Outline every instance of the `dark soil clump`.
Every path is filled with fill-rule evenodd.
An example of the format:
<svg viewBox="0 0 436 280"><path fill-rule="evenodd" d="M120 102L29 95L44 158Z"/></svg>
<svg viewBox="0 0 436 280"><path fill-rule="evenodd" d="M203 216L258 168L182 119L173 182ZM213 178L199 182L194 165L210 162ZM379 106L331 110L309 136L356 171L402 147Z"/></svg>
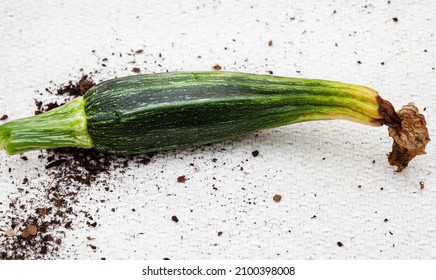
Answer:
<svg viewBox="0 0 436 280"><path fill-rule="evenodd" d="M81 194L92 188L98 187L107 192L108 188L108 174L110 170L120 169L120 173L128 167L128 162L133 160L138 164L150 164L150 155L141 157L130 158L112 156L103 154L93 149L60 148L42 151L38 159L45 162L45 171L49 179L45 181L33 182L32 178L25 178L25 184L18 188L18 195L10 199L9 206L4 216L11 228L5 228L5 238L0 239L0 259L49 259L56 258L60 249L63 244L62 240L68 231L74 228L75 224L79 223L91 228L98 226L96 219L97 213L92 213L78 209L77 205ZM53 90L45 89L48 93L63 97L63 101L45 102L35 100L36 110L36 115L60 106L74 98L83 95L95 85L92 79L85 75L77 82L70 81L65 85L60 86ZM35 202L28 197L29 192L38 198ZM29 160L23 156L22 160Z"/></svg>

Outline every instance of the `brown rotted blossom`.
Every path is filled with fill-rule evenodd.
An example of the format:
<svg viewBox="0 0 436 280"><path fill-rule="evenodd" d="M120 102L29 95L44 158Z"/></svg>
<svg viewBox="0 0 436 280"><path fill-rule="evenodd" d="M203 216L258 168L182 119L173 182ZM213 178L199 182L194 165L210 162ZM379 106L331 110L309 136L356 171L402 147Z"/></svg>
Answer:
<svg viewBox="0 0 436 280"><path fill-rule="evenodd" d="M397 112L398 116L401 120L401 125L395 127L391 126L388 128L389 134L394 140L392 148L392 152L388 154L388 160L391 165L397 167L397 172L401 172L415 156L425 154L425 148L430 140L428 130L426 127L426 122L424 116L420 114L417 108L412 102L407 105L403 106L403 108Z"/></svg>

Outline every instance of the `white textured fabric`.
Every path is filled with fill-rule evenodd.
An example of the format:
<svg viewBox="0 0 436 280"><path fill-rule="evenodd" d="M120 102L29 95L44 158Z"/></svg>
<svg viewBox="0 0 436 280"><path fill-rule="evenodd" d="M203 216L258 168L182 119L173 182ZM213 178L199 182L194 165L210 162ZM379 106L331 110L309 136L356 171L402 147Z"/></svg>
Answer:
<svg viewBox="0 0 436 280"><path fill-rule="evenodd" d="M105 185L96 183L81 192L75 208L93 213L97 227L88 227L78 218L66 232L57 258L101 259L261 259L288 258L309 259L436 259L436 228L435 149L431 141L426 155L415 159L403 173L395 173L385 159L391 145L386 128L375 128L342 121L304 123L264 131L238 139L201 148L158 153L149 165L130 165L125 173L114 171L104 176L113 192L104 191ZM80 77L80 67L85 71L101 70L94 77L101 80L132 74L131 68L134 64L144 73L169 71L210 70L217 63L224 70L301 77L328 79L366 85L375 88L398 108L410 101L414 102L426 116L431 136L435 129L434 96L436 85L436 1L411 1L213 1L16 1L2 0L0 5L0 115L7 114L13 119L34 114L35 89L43 92L51 80L58 84ZM27 188L21 182L24 176L42 192L33 191L25 196L27 209L37 204L45 187L37 184L51 180L45 171L45 162L38 159L39 152L26 153L28 161L21 160L19 156L0 155L0 238L4 239L11 222L7 214L10 199L17 195L17 188ZM132 56L111 56L137 49L145 50L131 64ZM190 179L183 184L176 182L181 174ZM278 203L272 199L276 193L283 197ZM419 181L425 182L424 190L420 189ZM251 154L254 150L260 151L256 158ZM177 223L170 218L174 215L179 218Z"/></svg>

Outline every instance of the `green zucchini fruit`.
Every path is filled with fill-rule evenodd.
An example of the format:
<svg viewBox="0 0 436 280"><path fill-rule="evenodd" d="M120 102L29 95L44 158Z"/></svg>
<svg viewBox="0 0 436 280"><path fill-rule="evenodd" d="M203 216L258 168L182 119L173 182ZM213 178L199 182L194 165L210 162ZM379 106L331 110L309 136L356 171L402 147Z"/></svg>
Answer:
<svg viewBox="0 0 436 280"><path fill-rule="evenodd" d="M69 147L94 148L104 153L117 154L140 154L148 152L190 147L230 139L256 131L304 121L335 119L345 119L373 126L379 126L386 124L396 131L401 127L402 120L390 103L382 99L375 90L366 87L330 81L226 72L181 72L130 76L109 80L91 88L83 97L79 97L60 107L36 116L8 122L0 126L1 147L11 154L44 148Z"/></svg>

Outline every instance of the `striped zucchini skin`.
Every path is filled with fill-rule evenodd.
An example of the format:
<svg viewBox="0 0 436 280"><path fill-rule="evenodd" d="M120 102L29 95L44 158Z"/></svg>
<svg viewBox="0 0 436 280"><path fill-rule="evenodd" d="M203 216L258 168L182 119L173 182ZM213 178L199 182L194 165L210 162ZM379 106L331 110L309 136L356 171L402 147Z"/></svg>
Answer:
<svg viewBox="0 0 436 280"><path fill-rule="evenodd" d="M196 146L233 138L263 129L311 120L344 119L376 126L383 125L382 117L379 112L378 95L376 91L366 87L330 81L227 72L196 72L186 73L182 72L132 76L110 80L93 87L84 97L87 128L94 148L104 153L121 154L139 154L148 152Z"/></svg>

